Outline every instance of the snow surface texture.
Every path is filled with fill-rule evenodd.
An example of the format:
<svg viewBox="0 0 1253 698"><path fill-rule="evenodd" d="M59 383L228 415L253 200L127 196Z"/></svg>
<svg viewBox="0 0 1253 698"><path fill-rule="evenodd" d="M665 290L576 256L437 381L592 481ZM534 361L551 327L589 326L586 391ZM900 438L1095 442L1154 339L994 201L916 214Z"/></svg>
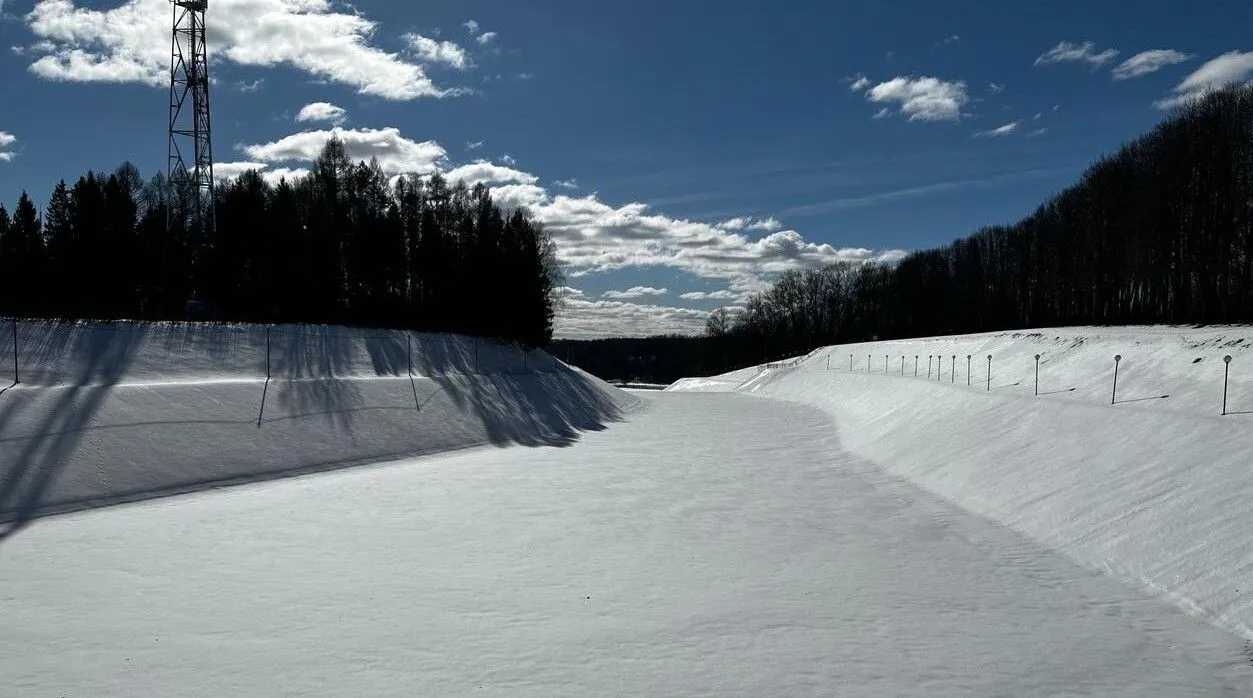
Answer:
<svg viewBox="0 0 1253 698"><path fill-rule="evenodd" d="M794 368L765 372L737 388L742 392L820 407L833 416L845 448L976 513L1005 524L1089 566L1163 594L1182 607L1248 639L1253 639L1253 414L1253 328L1133 327L1047 329L829 347ZM1225 355L1232 356L1228 416L1220 417ZM1111 405L1115 355L1121 355L1116 404ZM1040 354L1040 397L1034 397L1034 354ZM693 382L679 382L671 390L709 389ZM931 381L926 380L928 355L941 357L933 363ZM991 391L987 392L987 357L992 354ZM967 354L972 355L971 386L967 387ZM919 356L919 378L913 378L914 356Z"/></svg>
<svg viewBox="0 0 1253 698"><path fill-rule="evenodd" d="M19 384L0 393L0 522L18 524L36 515L272 477L487 444L559 445L572 442L581 430L601 428L637 403L638 399L540 353L465 337L329 327L278 326L269 331L271 381L266 380L267 329L259 325L31 322L18 324ZM0 382L11 384L11 325L0 325L0 347L8 348L7 365L0 365Z"/></svg>
<svg viewBox="0 0 1253 698"><path fill-rule="evenodd" d="M1236 638L884 472L844 450L828 416L815 408L730 394L642 394L647 407L567 448L484 449L84 512L42 520L0 544L0 691L3 695L253 696L643 696L1232 695L1253 692L1249 665Z"/></svg>

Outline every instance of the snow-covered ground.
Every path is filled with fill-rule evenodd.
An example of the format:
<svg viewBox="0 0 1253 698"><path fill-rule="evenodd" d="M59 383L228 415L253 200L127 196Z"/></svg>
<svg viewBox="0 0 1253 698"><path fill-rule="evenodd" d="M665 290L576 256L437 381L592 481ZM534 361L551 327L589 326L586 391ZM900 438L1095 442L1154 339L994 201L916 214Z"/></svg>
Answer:
<svg viewBox="0 0 1253 698"><path fill-rule="evenodd" d="M560 448L481 449L87 511L40 520L0 544L0 694L18 696L526 695L530 696L1065 695L1232 695L1253 691L1253 672L1237 639L1151 596L1106 577L897 478L848 452L828 415L811 407L735 394L652 393L623 421ZM856 385L848 376L831 387Z"/></svg>
<svg viewBox="0 0 1253 698"><path fill-rule="evenodd" d="M1048 329L830 347L792 369L774 370L739 387L740 392L819 407L833 417L844 447L885 469L939 494L966 509L1006 525L1090 567L1151 590L1245 638L1253 639L1253 368L1253 329L1246 327L1207 328L1133 327ZM1221 416L1225 356L1231 356L1228 416ZM716 376L705 385L682 382L670 390L708 389L722 378ZM1116 404L1111 404L1115 356L1121 355ZM1040 353L1039 397L1035 396L1035 358ZM990 393L987 378L988 354L993 355ZM934 358L930 383L926 380L929 355ZM972 355L969 388L966 355ZM919 378L914 378L914 356L918 356Z"/></svg>
<svg viewBox="0 0 1253 698"><path fill-rule="evenodd" d="M11 324L1 323L0 406L0 530L35 515L255 480L488 444L560 444L572 441L581 430L602 428L636 405L637 399L535 350L525 354L515 347L465 337L331 327L185 324L28 322L18 325L19 384L12 387Z"/></svg>

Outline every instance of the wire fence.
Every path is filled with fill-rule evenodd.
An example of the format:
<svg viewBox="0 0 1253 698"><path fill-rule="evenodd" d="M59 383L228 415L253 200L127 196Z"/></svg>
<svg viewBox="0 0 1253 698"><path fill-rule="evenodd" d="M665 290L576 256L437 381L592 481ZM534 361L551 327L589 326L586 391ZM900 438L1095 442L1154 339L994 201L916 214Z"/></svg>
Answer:
<svg viewBox="0 0 1253 698"><path fill-rule="evenodd" d="M176 378L222 377L263 380L374 377L426 377L468 375L531 375L556 372L560 363L544 352L486 338L396 330L369 330L327 326L186 323L180 322L110 322L62 321L0 317L0 379L15 385L101 384L125 380L143 381Z"/></svg>
<svg viewBox="0 0 1253 698"><path fill-rule="evenodd" d="M967 388L981 387L986 392L992 392L994 354L978 357L973 354L950 354L928 354L925 380L958 385L960 363L964 358L965 366L964 382ZM858 354L849 353L848 373L891 376L922 379L921 368L922 354L899 355L899 368L893 368L893 355L884 353L882 371L878 371L874 353L867 354L864 369ZM1124 358L1121 354L1115 354L1111 359L1110 405L1147 400L1165 400L1171 398L1169 394L1120 400L1118 390L1119 370ZM1215 394L1215 404L1221 404L1220 416L1253 413L1233 411L1230 406L1230 377L1234 356L1223 355L1223 376L1221 396ZM1041 390L1040 364L1045 355L1037 353L1032 356L1034 363L1032 378L1033 398L1077 391L1077 387ZM839 360L833 361L836 351L827 353L826 370L842 370ZM783 367L794 365L798 361L777 365ZM986 360L986 366L979 366L976 362ZM1020 381L1007 387L1020 386Z"/></svg>

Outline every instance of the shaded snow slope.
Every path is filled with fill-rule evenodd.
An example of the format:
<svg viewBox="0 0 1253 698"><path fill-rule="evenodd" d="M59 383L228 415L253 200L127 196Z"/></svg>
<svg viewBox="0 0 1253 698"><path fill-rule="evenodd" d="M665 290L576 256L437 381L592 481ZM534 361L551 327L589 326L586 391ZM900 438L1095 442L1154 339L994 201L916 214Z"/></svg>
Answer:
<svg viewBox="0 0 1253 698"><path fill-rule="evenodd" d="M19 384L0 393L0 521L24 520L34 515L301 472L487 444L564 444L615 419L639 400L543 353L466 337L329 327L277 326L269 332L271 380L266 380L267 329L258 325L33 322L19 325ZM11 328L3 329L0 346L11 347Z"/></svg>
<svg viewBox="0 0 1253 698"><path fill-rule="evenodd" d="M566 448L478 450L80 513L38 522L0 545L0 683L6 695L249 696L997 696L1044 695L1163 696L1248 695L1252 671L1237 639L879 470L844 451L827 415L811 407L730 395L652 394L622 422Z"/></svg>
<svg viewBox="0 0 1253 698"><path fill-rule="evenodd" d="M1253 638L1253 409L1253 328L1206 328L1135 327L1049 329L831 347L793 369L777 370L741 391L821 407L834 416L844 447L977 513L995 519L1089 565L1167 595L1178 604L1248 638ZM1232 356L1228 417L1220 417L1225 354ZM941 376L925 380L928 355L943 356ZM1110 405L1115 354L1122 355L1116 404ZM1041 353L1039 397L1034 397L1034 354ZM967 387L966 354L974 355L971 387ZM993 355L990 393L987 389L987 354ZM913 357L919 356L919 378L913 378ZM906 377L901 377L901 355L906 356ZM956 379L950 372L956 354ZM855 370L846 370L851 354Z"/></svg>

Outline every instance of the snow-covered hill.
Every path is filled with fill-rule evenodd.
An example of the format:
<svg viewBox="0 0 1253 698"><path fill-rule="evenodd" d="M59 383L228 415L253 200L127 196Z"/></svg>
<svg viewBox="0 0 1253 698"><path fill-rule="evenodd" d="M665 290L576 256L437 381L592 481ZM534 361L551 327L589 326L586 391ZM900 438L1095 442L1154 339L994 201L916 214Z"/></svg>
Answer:
<svg viewBox="0 0 1253 698"><path fill-rule="evenodd" d="M488 444L559 444L571 442L579 431L599 428L636 404L639 399L538 352L466 337L332 327L188 324L27 322L0 326L0 522L24 519L34 515L317 470ZM18 385L12 384L14 326L17 331Z"/></svg>
<svg viewBox="0 0 1253 698"><path fill-rule="evenodd" d="M1148 588L1234 632L1253 639L1253 375L1253 328L1109 327L1081 327L830 346L792 368L766 369L678 382L668 390L732 390L820 407L833 416L841 446L974 512L999 521L1087 565ZM1231 356L1227 416L1221 416L1225 356ZM1113 384L1116 355L1121 355L1116 396ZM1039 397L1035 385L1035 354L1039 354ZM927 379L928 356L932 357L931 379ZM987 355L992 355L989 391Z"/></svg>

